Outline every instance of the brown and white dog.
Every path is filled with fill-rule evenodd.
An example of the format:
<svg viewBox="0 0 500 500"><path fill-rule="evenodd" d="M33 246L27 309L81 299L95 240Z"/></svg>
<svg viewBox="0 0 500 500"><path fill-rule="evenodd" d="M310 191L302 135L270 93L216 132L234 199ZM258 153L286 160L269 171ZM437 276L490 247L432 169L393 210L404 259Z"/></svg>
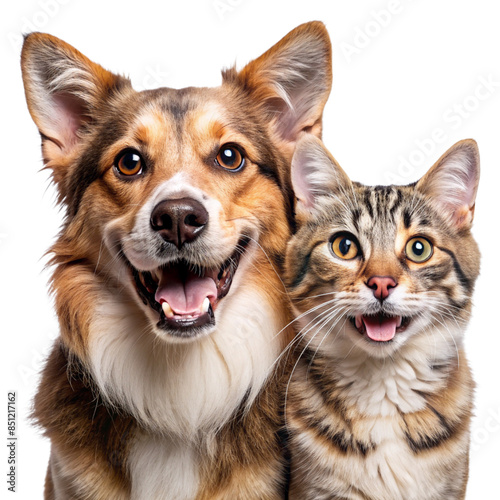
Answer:
<svg viewBox="0 0 500 500"><path fill-rule="evenodd" d="M331 47L323 24L314 22L297 27L276 45L241 70L225 70L221 87L134 91L128 79L106 71L60 39L36 32L27 36L22 53L23 76L29 110L41 134L44 163L51 171L67 216L52 251L54 270L52 285L61 332L44 369L33 413L53 445L44 495L48 499L283 499L285 462L279 440L281 380L273 366L290 338L284 289L278 275L292 224L293 203L290 186L289 165L295 142L304 132L320 136L322 111L331 87Z"/></svg>

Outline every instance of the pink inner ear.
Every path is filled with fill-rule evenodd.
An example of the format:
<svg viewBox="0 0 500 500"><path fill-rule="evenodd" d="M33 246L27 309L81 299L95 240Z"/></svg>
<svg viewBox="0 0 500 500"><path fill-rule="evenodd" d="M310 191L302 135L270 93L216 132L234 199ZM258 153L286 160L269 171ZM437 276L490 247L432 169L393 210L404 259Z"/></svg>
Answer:
<svg viewBox="0 0 500 500"><path fill-rule="evenodd" d="M53 137L60 142L61 149L71 149L78 140L77 132L86 120L84 103L81 100L68 94L55 94L51 96L52 102L52 129L54 130L56 137Z"/></svg>
<svg viewBox="0 0 500 500"><path fill-rule="evenodd" d="M277 109L278 113L277 127L282 137L288 141L296 141L300 132L313 126L318 116L322 116L318 104L319 98L314 91L308 88L303 88L291 91L287 95L283 89L282 101Z"/></svg>
<svg viewBox="0 0 500 500"><path fill-rule="evenodd" d="M304 164L304 160L300 161L296 161L293 166L292 171L292 183L296 197L299 199L306 208L312 208L314 205L314 196L312 192L312 187L310 183L307 178L307 174L306 169L303 164Z"/></svg>
<svg viewBox="0 0 500 500"><path fill-rule="evenodd" d="M473 207L475 203L476 191L477 185L477 181L476 177L469 172L469 175L466 180L466 191L464 197L466 203L469 207Z"/></svg>
<svg viewBox="0 0 500 500"><path fill-rule="evenodd" d="M451 217L457 226L467 226L472 222L474 205L479 177L479 159L476 143L470 139L456 144L437 162L417 184L417 188L434 200Z"/></svg>
<svg viewBox="0 0 500 500"><path fill-rule="evenodd" d="M474 204L476 190L477 180L475 176L476 172L468 158L464 157L451 160L442 167L442 171L437 174L435 191L438 198L441 198L443 203L447 205L452 209L457 209L461 207L472 207Z"/></svg>

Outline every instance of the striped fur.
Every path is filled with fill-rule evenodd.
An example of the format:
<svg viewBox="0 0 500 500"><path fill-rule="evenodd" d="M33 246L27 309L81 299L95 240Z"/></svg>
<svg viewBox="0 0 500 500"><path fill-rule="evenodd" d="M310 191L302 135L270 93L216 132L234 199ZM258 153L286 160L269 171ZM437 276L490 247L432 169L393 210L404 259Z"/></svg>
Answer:
<svg viewBox="0 0 500 500"><path fill-rule="evenodd" d="M407 186L366 186L351 181L318 140L306 138L297 145L291 169L298 202L299 230L289 243L286 259L286 281L299 327L294 346L300 357L294 368L287 394L286 413L292 458L291 499L309 500L453 500L464 499L468 474L469 431L474 385L463 349L463 337L471 311L471 299L479 268L479 251L470 231L479 174L478 149L473 141L462 141L449 150L418 183ZM395 317L402 318L393 338L384 340L370 337L364 318L375 315L381 323ZM433 255L423 263L413 262L406 242L418 235L433 243ZM331 248L336 234L346 234L359 245L358 256L343 260ZM386 297L376 296L370 277L390 277L394 285Z"/></svg>

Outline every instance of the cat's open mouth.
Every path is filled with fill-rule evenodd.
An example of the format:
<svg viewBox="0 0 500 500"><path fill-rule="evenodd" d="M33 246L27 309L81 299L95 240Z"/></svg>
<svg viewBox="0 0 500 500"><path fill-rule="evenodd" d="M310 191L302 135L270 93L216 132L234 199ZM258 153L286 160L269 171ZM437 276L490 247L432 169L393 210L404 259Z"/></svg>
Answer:
<svg viewBox="0 0 500 500"><path fill-rule="evenodd" d="M359 315L354 318L351 318L351 321L358 331L368 339L374 342L389 342L393 340L396 334L404 331L410 322L410 318L401 316L392 316L381 313L374 315Z"/></svg>
<svg viewBox="0 0 500 500"><path fill-rule="evenodd" d="M169 331L178 331L180 335L195 327L199 327L209 324L215 324L214 313L220 301L228 294L242 255L245 251L250 240L243 236L237 245L235 251L220 267L212 268L203 268L182 260L167 264L152 271L139 271L130 265L136 289L144 304L149 306L160 315L157 327Z"/></svg>

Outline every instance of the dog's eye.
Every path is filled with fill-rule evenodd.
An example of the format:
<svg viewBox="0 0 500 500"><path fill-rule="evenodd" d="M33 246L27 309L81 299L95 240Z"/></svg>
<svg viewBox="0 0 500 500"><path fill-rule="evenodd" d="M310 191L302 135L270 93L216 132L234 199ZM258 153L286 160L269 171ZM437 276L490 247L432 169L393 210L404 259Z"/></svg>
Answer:
<svg viewBox="0 0 500 500"><path fill-rule="evenodd" d="M241 152L236 146L227 144L222 146L219 151L216 158L217 163L222 167L228 170L234 171L239 170L242 168L245 162L245 158Z"/></svg>
<svg viewBox="0 0 500 500"><path fill-rule="evenodd" d="M135 176L141 174L143 169L143 162L140 155L136 151L128 150L120 153L115 161L115 167L119 173L125 176Z"/></svg>

